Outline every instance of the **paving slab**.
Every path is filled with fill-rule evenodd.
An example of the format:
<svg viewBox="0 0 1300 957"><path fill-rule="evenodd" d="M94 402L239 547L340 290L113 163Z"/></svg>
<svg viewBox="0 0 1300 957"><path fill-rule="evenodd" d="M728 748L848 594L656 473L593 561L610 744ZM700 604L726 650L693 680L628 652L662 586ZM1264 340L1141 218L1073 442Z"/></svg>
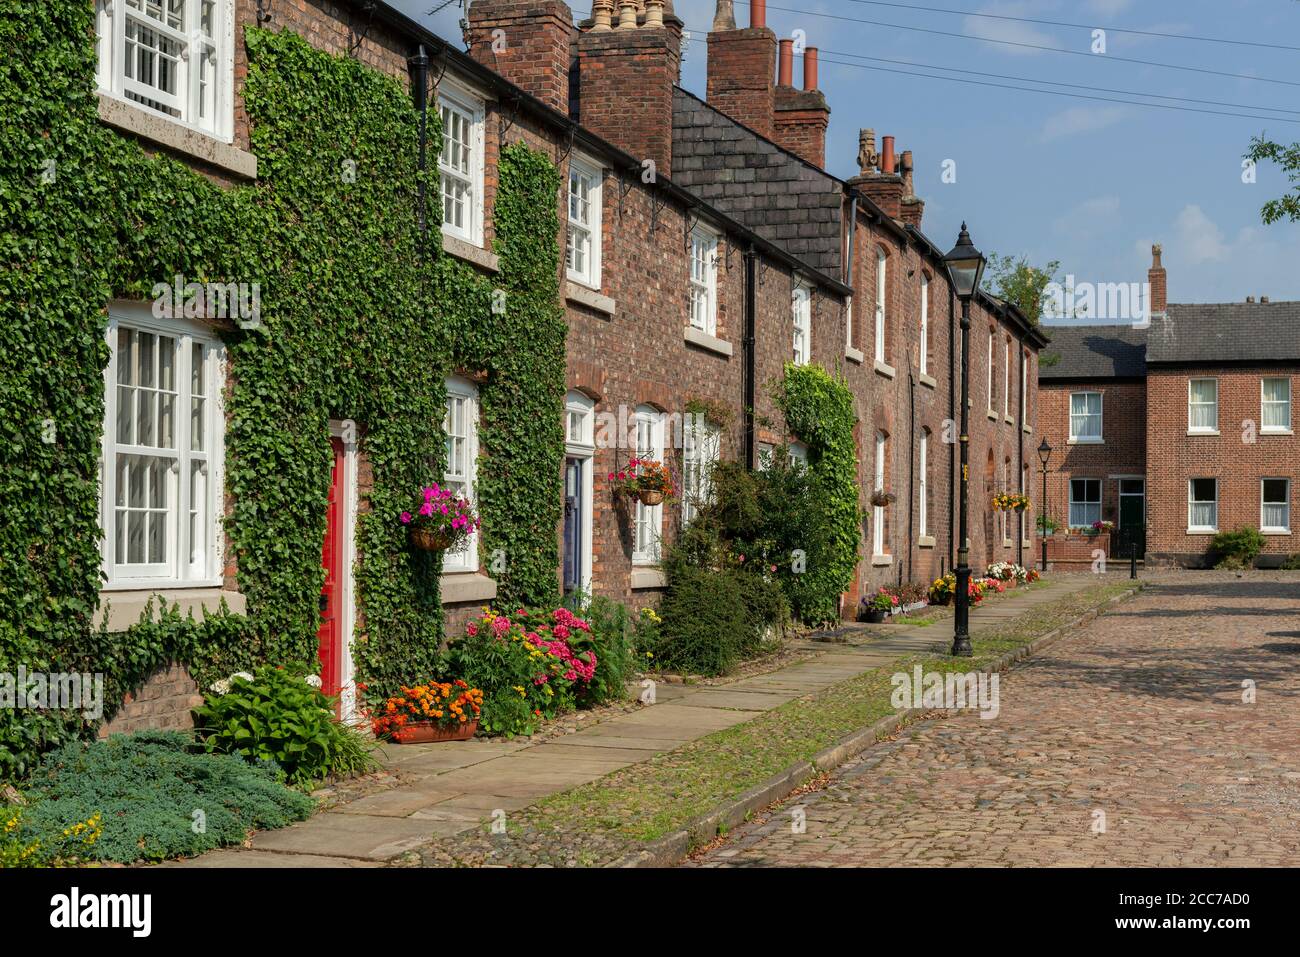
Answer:
<svg viewBox="0 0 1300 957"><path fill-rule="evenodd" d="M773 690L737 689L728 686L720 689L703 689L681 700L680 705L687 707L705 707L760 712L770 710L798 696L798 692Z"/></svg>
<svg viewBox="0 0 1300 957"><path fill-rule="evenodd" d="M239 868L274 868L278 869L321 868L371 868L383 866L383 862L331 856L282 853L240 848L230 848L211 851L197 858L161 863L158 867Z"/></svg>
<svg viewBox="0 0 1300 957"><path fill-rule="evenodd" d="M339 807L340 813L375 815L389 817L407 817L420 810L457 796L464 792L452 789L442 788L434 790L416 790L408 788L399 788L368 796Z"/></svg>
<svg viewBox="0 0 1300 957"><path fill-rule="evenodd" d="M278 830L258 833L253 839L253 848L262 850L379 860L386 860L429 841L440 834L457 833L442 822L366 815L325 812L303 822Z"/></svg>

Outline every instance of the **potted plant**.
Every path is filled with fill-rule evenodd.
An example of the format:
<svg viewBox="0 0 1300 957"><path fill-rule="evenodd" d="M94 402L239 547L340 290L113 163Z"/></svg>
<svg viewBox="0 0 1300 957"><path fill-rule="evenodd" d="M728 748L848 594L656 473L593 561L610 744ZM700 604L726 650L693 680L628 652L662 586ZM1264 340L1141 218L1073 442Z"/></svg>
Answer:
<svg viewBox="0 0 1300 957"><path fill-rule="evenodd" d="M439 551L456 547L469 538L480 526L480 521L469 501L451 489L441 487L436 483L422 489L422 502L414 513L404 510L400 516L401 523L409 528L411 543L417 549L428 551Z"/></svg>
<svg viewBox="0 0 1300 957"><path fill-rule="evenodd" d="M1036 521L1037 528L1044 537L1051 537L1055 531L1059 530L1059 524L1047 514L1039 515Z"/></svg>
<svg viewBox="0 0 1300 957"><path fill-rule="evenodd" d="M385 738L399 744L462 740L472 738L477 730L484 692L468 686L464 681L458 679L451 682L435 682L400 688L400 694L386 699L382 711L370 720L376 737Z"/></svg>
<svg viewBox="0 0 1300 957"><path fill-rule="evenodd" d="M872 507L885 507L896 501L896 496L882 489L877 489L872 492L869 500Z"/></svg>
<svg viewBox="0 0 1300 957"><path fill-rule="evenodd" d="M657 460L633 458L629 460L627 469L609 473L608 478L615 491L636 496L642 504L649 506L660 505L666 498L675 495L675 488L670 471L665 464Z"/></svg>
<svg viewBox="0 0 1300 957"><path fill-rule="evenodd" d="M898 598L882 588L876 595L862 600L864 620L869 623L882 623L898 603Z"/></svg>
<svg viewBox="0 0 1300 957"><path fill-rule="evenodd" d="M1114 523L1107 521L1097 521L1084 529L1084 533L1090 537L1113 531L1114 527Z"/></svg>

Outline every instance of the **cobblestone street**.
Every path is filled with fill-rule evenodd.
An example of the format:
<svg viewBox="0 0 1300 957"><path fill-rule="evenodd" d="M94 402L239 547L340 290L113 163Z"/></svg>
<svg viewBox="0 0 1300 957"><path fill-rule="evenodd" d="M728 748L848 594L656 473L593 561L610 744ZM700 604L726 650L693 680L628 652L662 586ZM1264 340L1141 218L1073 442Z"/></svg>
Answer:
<svg viewBox="0 0 1300 957"><path fill-rule="evenodd" d="M983 721L976 711L948 712L912 727L835 771L825 789L793 799L694 859L688 866L1154 866L1295 865L1300 838L1300 575L1283 572L1253 572L1240 579L1230 572L1156 574L1148 590L1001 676L998 717Z"/></svg>

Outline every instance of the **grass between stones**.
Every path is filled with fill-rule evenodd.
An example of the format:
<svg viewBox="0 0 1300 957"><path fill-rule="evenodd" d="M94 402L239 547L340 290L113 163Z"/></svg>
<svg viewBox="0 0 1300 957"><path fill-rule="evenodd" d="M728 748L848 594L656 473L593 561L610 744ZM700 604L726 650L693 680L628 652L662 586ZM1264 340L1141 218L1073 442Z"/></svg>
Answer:
<svg viewBox="0 0 1300 957"><path fill-rule="evenodd" d="M692 820L891 713L891 675L920 663L929 671L962 672L983 669L1004 654L1019 648L1135 587L1131 581L1091 585L1050 604L1032 608L1006 624L973 637L974 657L960 660L938 653L905 657L811 695L790 701L747 722L715 733L573 789L549 797L511 817L505 837L473 832L442 842L423 856L428 864L529 863L602 864L687 825Z"/></svg>

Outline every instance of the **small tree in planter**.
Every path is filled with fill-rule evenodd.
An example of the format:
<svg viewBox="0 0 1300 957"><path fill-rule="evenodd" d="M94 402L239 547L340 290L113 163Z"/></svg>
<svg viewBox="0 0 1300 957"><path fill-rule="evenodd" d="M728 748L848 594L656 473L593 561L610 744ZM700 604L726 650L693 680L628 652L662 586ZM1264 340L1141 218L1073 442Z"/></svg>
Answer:
<svg viewBox="0 0 1300 957"><path fill-rule="evenodd" d="M422 489L422 500L415 512L403 511L399 520L410 529L411 543L418 549L429 551L447 550L458 546L469 538L480 526L480 521L469 501L450 488L442 488L436 482L431 486Z"/></svg>

